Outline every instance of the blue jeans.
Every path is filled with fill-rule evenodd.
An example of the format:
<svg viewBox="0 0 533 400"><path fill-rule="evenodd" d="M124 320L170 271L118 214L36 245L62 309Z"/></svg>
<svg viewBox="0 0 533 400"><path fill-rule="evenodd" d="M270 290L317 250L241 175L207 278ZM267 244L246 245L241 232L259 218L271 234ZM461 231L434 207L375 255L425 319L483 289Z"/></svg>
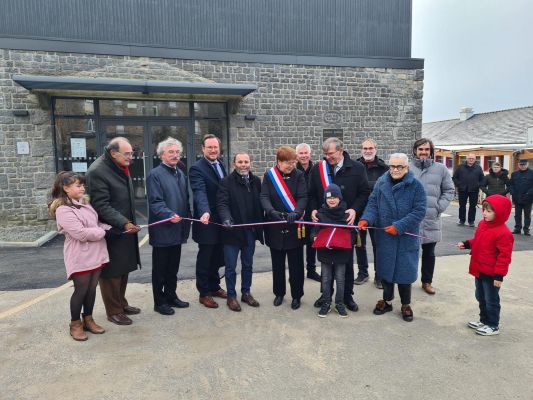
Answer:
<svg viewBox="0 0 533 400"><path fill-rule="evenodd" d="M331 303L332 296L333 278L336 282L335 303L337 304L344 303L345 279L345 274L346 264L331 264L321 263L321 278L322 296L324 300Z"/></svg>
<svg viewBox="0 0 533 400"><path fill-rule="evenodd" d="M236 245L224 245L225 277L228 298L236 298L236 292L235 288L236 284L236 270L237 260L240 250L241 258L241 293L250 293L252 281L253 259L255 248L255 236L252 230L246 229L244 230L246 241L246 245L242 246Z"/></svg>
<svg viewBox="0 0 533 400"><path fill-rule="evenodd" d="M479 303L480 313L480 322L481 322L491 327L499 327L500 311L500 303L499 292L500 288L495 287L493 283L494 279L483 279L475 278L475 284L476 290L475 292L476 298Z"/></svg>

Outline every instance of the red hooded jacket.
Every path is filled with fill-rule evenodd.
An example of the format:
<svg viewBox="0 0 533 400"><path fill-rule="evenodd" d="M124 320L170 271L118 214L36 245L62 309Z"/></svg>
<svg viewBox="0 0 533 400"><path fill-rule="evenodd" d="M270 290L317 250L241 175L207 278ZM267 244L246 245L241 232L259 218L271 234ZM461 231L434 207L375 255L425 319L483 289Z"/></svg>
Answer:
<svg viewBox="0 0 533 400"><path fill-rule="evenodd" d="M495 218L491 223L484 220L480 222L473 238L465 242L466 247L471 248L471 258L469 268L469 273L479 279L480 274L502 279L507 274L511 258L514 241L514 237L505 224L511 213L512 203L508 198L500 195L493 195L486 198L486 200L492 207L495 212Z"/></svg>

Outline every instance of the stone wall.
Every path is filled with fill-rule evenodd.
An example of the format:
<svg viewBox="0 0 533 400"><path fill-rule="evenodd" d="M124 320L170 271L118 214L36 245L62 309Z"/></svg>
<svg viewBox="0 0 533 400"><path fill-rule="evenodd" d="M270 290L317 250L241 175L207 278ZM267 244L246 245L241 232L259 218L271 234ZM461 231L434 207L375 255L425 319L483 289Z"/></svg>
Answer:
<svg viewBox="0 0 533 400"><path fill-rule="evenodd" d="M38 225L46 225L46 197L55 173L50 101L45 95L35 95L11 81L12 74L47 75L188 81L210 81L220 83L254 83L259 89L236 104L230 104L230 151L248 151L252 156L256 171L261 174L273 162L276 147L283 144L295 145L305 141L312 146L315 159L319 156L323 129L342 129L347 151L358 156L361 139L369 135L377 140L380 156L385 157L392 152L401 151L409 152L411 143L420 136L422 116L423 70L410 70L245 63L165 59L155 59L85 54L0 50L0 227ZM30 155L16 155L17 141L28 141L30 146ZM29 117L13 117L13 110L29 110ZM246 114L256 114L256 121L244 121ZM155 97L138 95L139 99Z"/></svg>

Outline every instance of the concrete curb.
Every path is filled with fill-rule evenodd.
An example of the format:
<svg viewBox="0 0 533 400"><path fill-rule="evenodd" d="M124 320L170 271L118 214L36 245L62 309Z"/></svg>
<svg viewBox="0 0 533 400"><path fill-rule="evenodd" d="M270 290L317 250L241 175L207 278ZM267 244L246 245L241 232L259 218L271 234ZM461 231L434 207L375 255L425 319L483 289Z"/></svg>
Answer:
<svg viewBox="0 0 533 400"><path fill-rule="evenodd" d="M22 241L18 242L0 241L0 248L8 248L31 247L39 247L56 237L59 233L56 231L48 232L36 240L34 241Z"/></svg>

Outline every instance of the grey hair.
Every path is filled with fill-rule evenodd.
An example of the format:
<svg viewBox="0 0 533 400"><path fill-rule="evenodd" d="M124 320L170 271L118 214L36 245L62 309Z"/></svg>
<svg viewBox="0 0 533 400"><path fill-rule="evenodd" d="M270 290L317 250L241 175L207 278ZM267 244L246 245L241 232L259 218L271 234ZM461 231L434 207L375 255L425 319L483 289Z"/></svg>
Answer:
<svg viewBox="0 0 533 400"><path fill-rule="evenodd" d="M331 144L335 144L335 150L337 151L342 150L344 146L342 141L339 139L335 137L330 137L323 142L322 147L322 148L324 152L328 151Z"/></svg>
<svg viewBox="0 0 533 400"><path fill-rule="evenodd" d="M300 149L305 148L311 152L311 147L306 143L301 143L297 145L295 149L297 153Z"/></svg>
<svg viewBox="0 0 533 400"><path fill-rule="evenodd" d="M120 144L121 142L125 142L131 145L130 141L127 138L119 136L110 140L110 141L106 147L106 150L110 152L112 150L118 152L119 152Z"/></svg>
<svg viewBox="0 0 533 400"><path fill-rule="evenodd" d="M168 138L158 144L157 149L156 151L158 156L162 155L166 147L173 145L177 146L180 153L184 152L183 151L183 148L182 143L178 140L174 138L170 137L168 137Z"/></svg>
<svg viewBox="0 0 533 400"><path fill-rule="evenodd" d="M392 160L394 158L400 159L405 162L406 166L407 165L409 161L408 156L404 153L394 153L390 155L389 160L389 164L391 159Z"/></svg>
<svg viewBox="0 0 533 400"><path fill-rule="evenodd" d="M371 142L376 149L377 149L377 142L373 139L369 137L365 137L362 141L361 143L361 147L365 142Z"/></svg>

